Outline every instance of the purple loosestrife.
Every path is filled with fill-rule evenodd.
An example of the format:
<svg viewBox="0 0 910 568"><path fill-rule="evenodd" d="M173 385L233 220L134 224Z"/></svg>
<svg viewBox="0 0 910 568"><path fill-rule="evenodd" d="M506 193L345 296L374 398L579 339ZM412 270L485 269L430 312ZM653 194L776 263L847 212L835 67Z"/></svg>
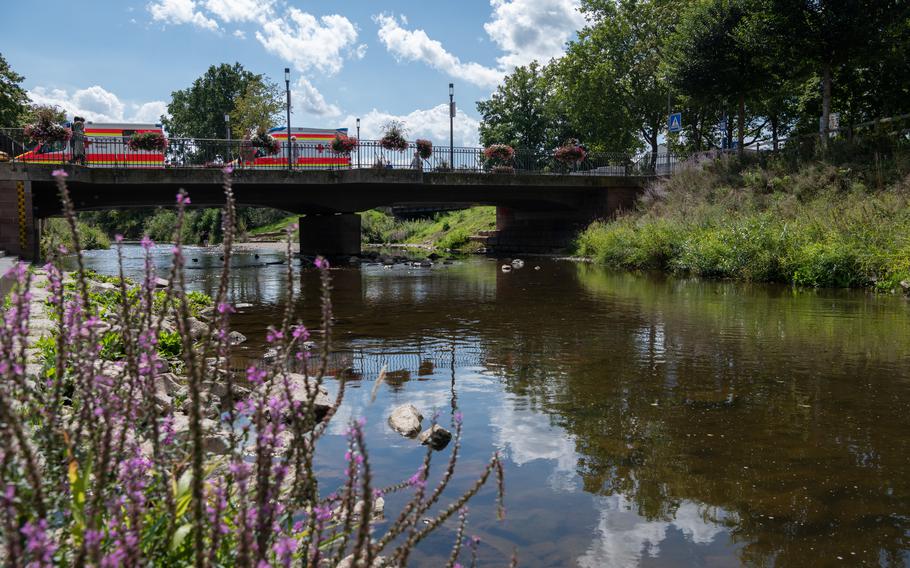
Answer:
<svg viewBox="0 0 910 568"><path fill-rule="evenodd" d="M113 291L88 290L91 279L84 268L64 171L55 174L75 247L76 270L69 285L55 261L43 268L48 293L44 311L57 325L43 362L42 376L35 377L27 355L30 315L36 299L30 294L31 272L20 264L10 274L16 283L0 315L0 432L8 441L0 451L0 552L11 566L83 565L106 566L171 565L219 566L319 565L321 559L338 561L351 554L359 565L369 565L389 543L396 542L395 563L405 565L412 548L455 513L465 523L464 505L496 470L501 492L501 466L497 455L467 492L436 513L430 511L450 479L459 445L462 416L453 414L456 441L442 482L428 494L431 451L413 478L382 489L372 488L373 474L364 438L364 420L353 420L347 432L347 453L334 457L347 473L344 485L323 499L313 452L344 399L345 379L327 376L332 342L331 280L328 260L316 259L322 291L317 365L309 361L311 331L294 317L296 275L292 265L287 272L287 304L281 324L268 329L268 340L280 354L276 363L235 371L230 368L230 259L235 220L230 172L225 168L224 265L210 316L197 315L189 301L180 236L190 200L182 191L175 200L178 212L168 285L158 290L154 256L165 251L146 237L140 242L145 271L133 284L123 274L122 238L115 237L120 273ZM409 487L414 494L397 519L380 534L370 521L381 497ZM169 345L159 339L175 325L182 361L168 363L159 352ZM337 390L333 407L317 419L315 397L330 379ZM214 408L210 387L224 380L228 395ZM190 335L190 315L209 319L207 331ZM226 431L230 441L227 449L210 447ZM302 382L289 374L302 371ZM430 525L418 524L429 515Z"/></svg>

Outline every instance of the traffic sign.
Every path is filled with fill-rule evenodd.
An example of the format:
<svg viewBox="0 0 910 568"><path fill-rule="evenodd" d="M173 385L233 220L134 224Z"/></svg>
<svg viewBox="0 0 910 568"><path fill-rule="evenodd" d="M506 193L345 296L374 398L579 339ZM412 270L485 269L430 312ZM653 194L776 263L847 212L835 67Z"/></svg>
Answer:
<svg viewBox="0 0 910 568"><path fill-rule="evenodd" d="M669 116L668 128L669 132L674 133L682 131L681 122L681 113L674 113Z"/></svg>

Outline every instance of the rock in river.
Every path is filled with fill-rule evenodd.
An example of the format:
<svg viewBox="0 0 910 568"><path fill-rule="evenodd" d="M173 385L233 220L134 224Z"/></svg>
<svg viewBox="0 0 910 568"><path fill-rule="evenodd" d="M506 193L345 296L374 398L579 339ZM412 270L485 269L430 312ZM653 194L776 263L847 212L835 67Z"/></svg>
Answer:
<svg viewBox="0 0 910 568"><path fill-rule="evenodd" d="M438 451L444 449L448 444L452 438L452 434L444 428L436 424L421 433L418 437L418 441L423 445L428 445L433 449Z"/></svg>
<svg viewBox="0 0 910 568"><path fill-rule="evenodd" d="M417 436L420 431L423 416L415 406L411 404L405 404L394 409L389 417L388 421L391 428L404 436L409 437Z"/></svg>

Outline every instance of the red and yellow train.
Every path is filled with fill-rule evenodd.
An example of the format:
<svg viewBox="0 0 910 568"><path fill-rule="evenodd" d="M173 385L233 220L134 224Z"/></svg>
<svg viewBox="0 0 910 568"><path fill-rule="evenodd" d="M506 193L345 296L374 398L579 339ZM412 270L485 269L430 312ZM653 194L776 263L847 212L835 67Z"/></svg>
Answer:
<svg viewBox="0 0 910 568"><path fill-rule="evenodd" d="M163 134L162 126L157 124L87 123L85 127L85 165L99 167L164 167L169 164L167 152L129 149L129 141L134 133L156 132ZM236 140L232 146L223 141L208 140L191 142L174 147L173 165L203 166L218 162L235 164L244 168L287 168L289 151L287 127L276 127L267 132L280 143L276 153L268 153L265 149L257 148L252 154L240 156ZM349 156L334 153L331 149L331 144L337 134L347 134L347 129L291 128L290 155L294 168L331 169L350 167L351 161ZM73 144L69 141L37 145L31 150L15 157L18 162L58 164L73 162ZM190 159L190 163L183 163L187 157L198 153L197 159Z"/></svg>

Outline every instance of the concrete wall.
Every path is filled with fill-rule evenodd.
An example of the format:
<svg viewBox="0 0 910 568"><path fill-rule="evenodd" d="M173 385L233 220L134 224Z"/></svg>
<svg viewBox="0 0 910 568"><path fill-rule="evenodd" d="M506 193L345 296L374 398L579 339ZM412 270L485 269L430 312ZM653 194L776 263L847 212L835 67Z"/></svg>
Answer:
<svg viewBox="0 0 910 568"><path fill-rule="evenodd" d="M37 248L35 225L33 213L31 183L27 181L0 181L0 250L4 251L9 255L29 260L34 260Z"/></svg>

